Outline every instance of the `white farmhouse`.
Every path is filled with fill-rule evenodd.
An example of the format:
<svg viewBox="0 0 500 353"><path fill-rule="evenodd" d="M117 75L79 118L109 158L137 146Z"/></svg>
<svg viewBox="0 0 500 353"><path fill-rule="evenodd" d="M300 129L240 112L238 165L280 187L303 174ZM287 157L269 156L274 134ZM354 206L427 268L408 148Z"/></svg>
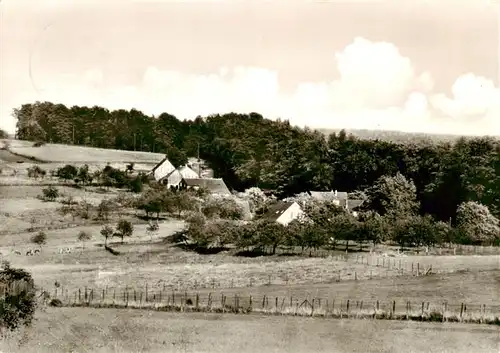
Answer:
<svg viewBox="0 0 500 353"><path fill-rule="evenodd" d="M262 218L272 221L277 222L285 226L294 220L298 219L305 214L300 205L296 202L280 202L269 207L268 211L264 214Z"/></svg>
<svg viewBox="0 0 500 353"><path fill-rule="evenodd" d="M151 173L156 181L159 181L163 179L173 172L176 169L168 159L166 156L162 161L155 166L151 171Z"/></svg>

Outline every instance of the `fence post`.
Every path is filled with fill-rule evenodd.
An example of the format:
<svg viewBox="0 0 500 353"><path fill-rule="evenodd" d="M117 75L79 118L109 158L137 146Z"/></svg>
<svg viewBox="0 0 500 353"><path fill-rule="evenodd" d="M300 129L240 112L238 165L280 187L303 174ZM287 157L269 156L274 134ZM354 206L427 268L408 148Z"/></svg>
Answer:
<svg viewBox="0 0 500 353"><path fill-rule="evenodd" d="M253 305L252 301L252 297L250 294L249 301L249 307L250 311L252 311Z"/></svg>
<svg viewBox="0 0 500 353"><path fill-rule="evenodd" d="M421 308L421 318L425 317L424 316L424 307L425 303L423 302L422 301Z"/></svg>
<svg viewBox="0 0 500 353"><path fill-rule="evenodd" d="M465 303L461 303L460 316L460 320L462 323L463 318L464 304Z"/></svg>
<svg viewBox="0 0 500 353"><path fill-rule="evenodd" d="M208 296L208 307L210 311L212 304L212 293L210 292Z"/></svg>
<svg viewBox="0 0 500 353"><path fill-rule="evenodd" d="M262 303L262 309L264 309L265 308L266 296L264 295Z"/></svg>
<svg viewBox="0 0 500 353"><path fill-rule="evenodd" d="M275 307L277 313L278 310L278 297L275 297Z"/></svg>
<svg viewBox="0 0 500 353"><path fill-rule="evenodd" d="M417 276L420 276L420 265L421 264L417 263Z"/></svg>
<svg viewBox="0 0 500 353"><path fill-rule="evenodd" d="M346 309L347 317L349 317L349 309L350 305L350 301L348 298L346 305Z"/></svg>
<svg viewBox="0 0 500 353"><path fill-rule="evenodd" d="M394 302L393 300L392 307L392 316L395 316L396 304L395 300Z"/></svg>
<svg viewBox="0 0 500 353"><path fill-rule="evenodd" d="M78 302L80 305L81 301L81 288L78 288Z"/></svg>
<svg viewBox="0 0 500 353"><path fill-rule="evenodd" d="M377 299L376 304L376 310L378 313L379 309L379 302Z"/></svg>
<svg viewBox="0 0 500 353"><path fill-rule="evenodd" d="M148 284L146 281L145 296L145 301L147 304L148 300Z"/></svg>
<svg viewBox="0 0 500 353"><path fill-rule="evenodd" d="M195 306L196 304L196 308L198 311L199 307L199 295L197 292L196 297L196 302Z"/></svg>
<svg viewBox="0 0 500 353"><path fill-rule="evenodd" d="M315 300L313 297L312 302L311 316L315 315L314 314L314 308Z"/></svg>
<svg viewBox="0 0 500 353"><path fill-rule="evenodd" d="M113 304L115 304L116 289L117 288L114 288L113 293Z"/></svg>
<svg viewBox="0 0 500 353"><path fill-rule="evenodd" d="M101 303L105 302L104 301L105 295L105 291L103 288L102 293Z"/></svg>
<svg viewBox="0 0 500 353"><path fill-rule="evenodd" d="M136 291L134 288L134 302L138 301L137 300Z"/></svg>

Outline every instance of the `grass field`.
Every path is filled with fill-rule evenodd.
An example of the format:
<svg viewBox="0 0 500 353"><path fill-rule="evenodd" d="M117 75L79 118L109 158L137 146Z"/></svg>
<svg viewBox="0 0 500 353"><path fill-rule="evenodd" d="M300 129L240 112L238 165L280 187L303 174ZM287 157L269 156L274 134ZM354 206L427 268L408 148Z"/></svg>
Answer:
<svg viewBox="0 0 500 353"><path fill-rule="evenodd" d="M110 353L219 352L276 352L395 353L472 353L493 353L498 351L498 332L496 327L474 325L384 321L356 320L327 320L298 317L273 317L254 315L249 316L226 314L176 313L154 312L121 309L51 308L37 314L37 320L32 328L25 331L23 342L19 345L19 336L0 342L0 349L5 352L18 353L57 353L61 352L96 353Z"/></svg>

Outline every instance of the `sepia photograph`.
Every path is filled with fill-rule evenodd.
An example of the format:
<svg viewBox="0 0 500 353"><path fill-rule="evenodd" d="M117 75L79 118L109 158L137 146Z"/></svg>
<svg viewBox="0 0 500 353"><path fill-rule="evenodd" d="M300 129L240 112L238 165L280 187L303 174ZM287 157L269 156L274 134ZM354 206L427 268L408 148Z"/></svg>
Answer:
<svg viewBox="0 0 500 353"><path fill-rule="evenodd" d="M500 0L0 0L0 353L321 353L500 353Z"/></svg>

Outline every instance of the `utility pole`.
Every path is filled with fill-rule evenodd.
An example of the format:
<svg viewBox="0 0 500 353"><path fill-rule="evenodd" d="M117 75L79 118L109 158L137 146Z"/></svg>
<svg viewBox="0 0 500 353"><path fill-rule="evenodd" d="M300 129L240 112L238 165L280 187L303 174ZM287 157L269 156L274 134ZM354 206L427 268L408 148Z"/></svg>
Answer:
<svg viewBox="0 0 500 353"><path fill-rule="evenodd" d="M197 158L198 162L198 175L201 179L201 171L200 154L200 145L198 141L198 147L197 151L198 151L197 155L198 159Z"/></svg>
<svg viewBox="0 0 500 353"><path fill-rule="evenodd" d="M73 123L72 130L72 134L73 146L75 143L75 127Z"/></svg>
<svg viewBox="0 0 500 353"><path fill-rule="evenodd" d="M134 131L134 151L136 151L136 134Z"/></svg>

